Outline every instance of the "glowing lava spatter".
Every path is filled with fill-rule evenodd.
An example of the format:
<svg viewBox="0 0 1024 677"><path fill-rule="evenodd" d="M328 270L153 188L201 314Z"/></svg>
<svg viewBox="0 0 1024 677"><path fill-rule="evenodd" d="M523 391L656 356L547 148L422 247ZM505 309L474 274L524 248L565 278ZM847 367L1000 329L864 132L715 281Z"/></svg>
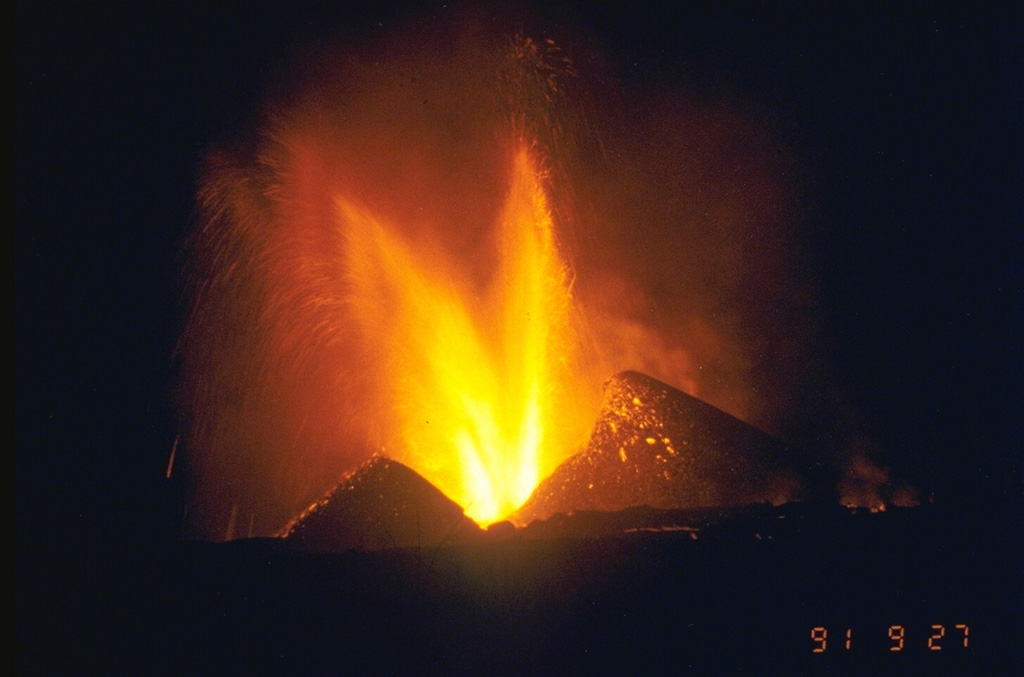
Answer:
<svg viewBox="0 0 1024 677"><path fill-rule="evenodd" d="M181 524L184 537L224 539L237 520L255 535L272 535L378 451L414 469L482 523L503 518L518 507L541 480L586 443L606 377L631 368L671 384L761 427L800 385L773 355L778 345L798 356L802 338L813 333L774 319L803 317L805 293L790 293L788 206L788 190L777 181L783 156L759 125L722 106L685 105L685 91L632 101L587 48L571 59L555 42L508 34L510 22L481 22L472 14L432 28L417 23L364 44L314 49L299 60L287 81L273 83L260 124L208 153L199 178L197 225L185 245L185 314L176 362L181 435L173 466L188 496Z"/></svg>
<svg viewBox="0 0 1024 677"><path fill-rule="evenodd" d="M397 429L401 447L392 451L466 509L467 514L484 524L501 518L523 503L541 478L568 450L562 448L555 419L565 420L566 357L572 353L571 296L568 271L557 246L537 159L522 145L514 153L509 190L496 223L498 262L487 288L480 295L454 265L418 253L369 212L344 199L338 199L338 217L348 238L347 262L352 312L377 363L386 365L391 424Z"/></svg>

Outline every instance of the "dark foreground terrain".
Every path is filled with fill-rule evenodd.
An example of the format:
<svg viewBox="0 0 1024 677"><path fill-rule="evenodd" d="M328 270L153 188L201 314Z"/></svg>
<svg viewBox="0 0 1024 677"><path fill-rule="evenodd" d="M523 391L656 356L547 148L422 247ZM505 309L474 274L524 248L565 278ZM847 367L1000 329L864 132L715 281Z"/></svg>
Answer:
<svg viewBox="0 0 1024 677"><path fill-rule="evenodd" d="M187 542L121 559L97 580L56 581L32 598L30 611L20 614L15 655L20 674L809 674L1019 674L1022 651L1020 530L1015 518L960 515L931 506L873 512L794 504L719 512L657 514L649 510L559 516L522 530L496 529L478 542L428 549L408 548L371 552L315 553L281 539L257 539L218 544Z"/></svg>

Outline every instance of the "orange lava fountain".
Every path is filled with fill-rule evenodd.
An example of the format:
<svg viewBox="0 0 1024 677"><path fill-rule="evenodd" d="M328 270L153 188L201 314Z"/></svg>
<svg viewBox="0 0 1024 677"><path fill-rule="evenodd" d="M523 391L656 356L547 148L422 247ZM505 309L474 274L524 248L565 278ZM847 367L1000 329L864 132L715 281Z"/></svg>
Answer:
<svg viewBox="0 0 1024 677"><path fill-rule="evenodd" d="M338 199L338 218L347 237L347 268L350 281L352 313L379 363L386 365L391 423L402 446L389 452L411 466L463 507L477 522L488 523L502 518L524 502L543 475L570 452L557 432L567 424L565 356L572 353L569 274L558 250L538 162L522 144L515 150L508 193L497 220L496 243L499 261L484 295L478 297L459 270L414 250L370 212L343 198Z"/></svg>
<svg viewBox="0 0 1024 677"><path fill-rule="evenodd" d="M777 364L794 363L807 332L801 287L790 279L789 191L780 178L790 164L759 124L721 104L692 103L683 92L632 100L585 47L579 53L591 70L582 73L557 41L510 35L505 21L470 16L464 21L418 24L362 45L311 49L269 96L258 125L208 152L199 184L197 226L185 244L186 316L179 345L181 440L175 454L188 468L182 535L214 539L273 534L376 452L382 453L418 472L483 524L510 515L559 464L585 445L599 407L603 380L625 369L640 370L770 431L776 406L800 381L760 356L784 354Z"/></svg>
<svg viewBox="0 0 1024 677"><path fill-rule="evenodd" d="M482 524L498 521L520 506L543 477L584 444L598 403L600 379L591 379L581 342L583 316L573 297L573 275L557 238L555 218L569 201L552 137L560 125L550 109L560 96L560 75L572 71L554 43L517 38L499 45L483 37L480 44L451 47L446 40L395 41L387 65L368 64L356 56L319 55L309 79L271 105L259 135L209 154L199 194L201 224L188 244L189 317L181 340L183 437L196 483L189 532L217 538L273 533L371 455L380 452L416 470Z"/></svg>

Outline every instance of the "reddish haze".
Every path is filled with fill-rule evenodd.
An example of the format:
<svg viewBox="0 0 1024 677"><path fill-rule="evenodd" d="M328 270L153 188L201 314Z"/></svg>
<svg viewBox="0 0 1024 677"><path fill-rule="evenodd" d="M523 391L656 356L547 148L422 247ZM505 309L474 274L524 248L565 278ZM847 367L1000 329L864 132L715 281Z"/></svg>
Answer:
<svg viewBox="0 0 1024 677"><path fill-rule="evenodd" d="M739 110L676 92L642 93L617 85L597 54L556 34L515 35L480 20L397 35L375 45L317 50L296 66L294 79L267 103L264 126L209 155L199 196L201 221L188 246L189 321L181 341L184 443L196 486L186 529L190 535L222 539L231 520L235 535L272 533L337 482L338 476L382 448L456 496L460 479L438 480L460 454L444 448L445 433L412 450L408 422L419 418L432 386L418 382L416 403L396 394L396 380L429 358L415 324L435 320L408 285L445 290L490 353L510 352L521 340L538 341L543 379L545 421L534 483L582 445L596 415L602 380L624 369L638 369L772 432L805 375L798 366L812 335L813 294L793 276L792 157L773 143L766 128ZM496 231L515 189L517 152L531 157L526 175L552 224L550 251L535 257L566 295L552 322L550 338L495 337L495 326L480 318L502 314L497 272L521 255L503 253ZM368 253L352 226L365 218L410 256L385 265L386 249ZM395 281L412 261L422 269L417 283ZM522 377L511 362L497 370L500 385ZM448 357L465 363L476 358L451 344ZM480 517L493 520L523 495ZM392 322L381 308L405 308Z"/></svg>

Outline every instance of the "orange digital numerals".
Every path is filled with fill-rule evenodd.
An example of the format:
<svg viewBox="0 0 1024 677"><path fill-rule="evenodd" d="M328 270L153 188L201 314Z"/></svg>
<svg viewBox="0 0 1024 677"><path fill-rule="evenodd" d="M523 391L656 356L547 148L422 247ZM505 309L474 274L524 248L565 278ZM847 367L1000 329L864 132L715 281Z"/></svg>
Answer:
<svg viewBox="0 0 1024 677"><path fill-rule="evenodd" d="M891 625L888 630L888 636L894 643L889 648L889 652L894 652L903 651L905 644L905 630L903 626L899 625Z"/></svg>
<svg viewBox="0 0 1024 677"><path fill-rule="evenodd" d="M888 652L901 652L908 647L907 631L903 625L894 624L888 627L887 634L890 643L888 647ZM812 644L811 653L825 653L829 647L829 634L827 628L823 626L814 626L809 633ZM931 632L926 641L926 648L930 651L941 651L944 646L942 642L947 639L947 631L946 626L939 624L930 624ZM968 624L959 623L954 626L955 630L960 632L961 640L957 643L963 648L969 648L970 629ZM852 628L846 628L844 634L843 649L847 651L851 650L853 645L853 633Z"/></svg>
<svg viewBox="0 0 1024 677"><path fill-rule="evenodd" d="M812 649L812 653L823 653L827 650L828 642L828 630L820 625L811 629L811 640L817 644ZM852 645L852 629L847 628L845 632L844 650L850 650Z"/></svg>

